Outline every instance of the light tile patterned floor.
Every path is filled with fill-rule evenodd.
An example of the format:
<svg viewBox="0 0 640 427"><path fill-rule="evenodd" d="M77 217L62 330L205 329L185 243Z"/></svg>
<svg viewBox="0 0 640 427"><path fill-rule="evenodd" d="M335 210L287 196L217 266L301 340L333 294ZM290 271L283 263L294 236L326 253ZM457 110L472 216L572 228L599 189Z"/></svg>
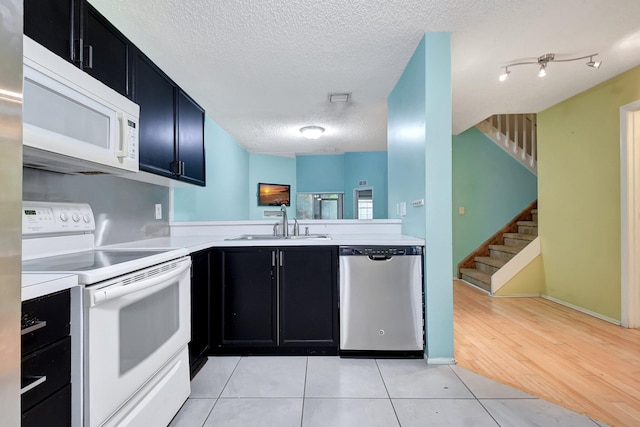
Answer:
<svg viewBox="0 0 640 427"><path fill-rule="evenodd" d="M211 357L191 383L191 395L172 422L170 427L327 427L385 427L456 426L491 427L532 426L595 427L604 425L584 416L480 376L461 367L428 365L422 360L374 359L342 359L338 357Z"/></svg>

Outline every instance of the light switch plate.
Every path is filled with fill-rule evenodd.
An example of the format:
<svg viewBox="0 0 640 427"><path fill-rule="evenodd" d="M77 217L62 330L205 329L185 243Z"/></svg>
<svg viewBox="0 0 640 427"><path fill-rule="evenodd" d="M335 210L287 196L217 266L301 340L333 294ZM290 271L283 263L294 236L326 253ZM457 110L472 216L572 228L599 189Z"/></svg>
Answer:
<svg viewBox="0 0 640 427"><path fill-rule="evenodd" d="M160 204L155 204L155 219L158 220L162 219L162 205Z"/></svg>

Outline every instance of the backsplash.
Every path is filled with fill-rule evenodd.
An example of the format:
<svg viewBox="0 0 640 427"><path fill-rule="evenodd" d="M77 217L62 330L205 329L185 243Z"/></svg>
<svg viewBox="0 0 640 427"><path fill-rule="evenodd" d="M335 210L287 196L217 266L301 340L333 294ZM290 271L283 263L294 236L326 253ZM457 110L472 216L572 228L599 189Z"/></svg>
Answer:
<svg viewBox="0 0 640 427"><path fill-rule="evenodd" d="M88 203L92 208L96 222L96 245L112 244L155 237L169 236L169 188L109 175L97 175L89 176L61 174L28 168L23 168L23 200L35 201L80 202ZM154 215L156 203L162 205L163 220L156 220Z"/></svg>

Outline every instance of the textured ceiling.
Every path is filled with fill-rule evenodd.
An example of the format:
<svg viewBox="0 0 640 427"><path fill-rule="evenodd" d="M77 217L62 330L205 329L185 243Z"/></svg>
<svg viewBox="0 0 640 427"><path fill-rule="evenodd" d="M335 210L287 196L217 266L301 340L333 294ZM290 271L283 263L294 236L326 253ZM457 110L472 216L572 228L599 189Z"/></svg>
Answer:
<svg viewBox="0 0 640 427"><path fill-rule="evenodd" d="M227 2L195 0L89 0L99 10L205 108L207 114L248 151L283 155L378 150L386 150L386 100L425 32L445 31L452 32L453 132L458 134L494 113L537 112L640 64L640 0L389 0L385 1L341 0L239 0ZM522 60L533 60L546 53L555 53L557 58L584 55L599 52L604 65L598 70L586 67L583 61L550 64L545 79L538 78L536 66L514 67L506 83L497 80L501 65ZM298 130L304 125L319 125L327 130L316 142L303 139ZM352 92L351 103L329 104L329 92Z"/></svg>

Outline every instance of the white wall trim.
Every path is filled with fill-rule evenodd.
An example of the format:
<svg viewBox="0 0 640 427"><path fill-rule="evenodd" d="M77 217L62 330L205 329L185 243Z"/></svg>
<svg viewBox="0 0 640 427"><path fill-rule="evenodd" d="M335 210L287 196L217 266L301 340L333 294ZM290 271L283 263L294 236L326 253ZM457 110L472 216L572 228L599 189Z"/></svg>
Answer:
<svg viewBox="0 0 640 427"><path fill-rule="evenodd" d="M493 295L518 273L535 259L541 253L540 238L538 236L526 246L501 268L491 276L491 294Z"/></svg>
<svg viewBox="0 0 640 427"><path fill-rule="evenodd" d="M427 364L432 365L453 365L457 364L456 360L453 358L430 358L426 355L423 357Z"/></svg>
<svg viewBox="0 0 640 427"><path fill-rule="evenodd" d="M578 311L591 316L608 322L619 326L622 324L617 320L592 311L576 305L567 302L548 295L542 294L542 298L546 299L564 306Z"/></svg>
<svg viewBox="0 0 640 427"><path fill-rule="evenodd" d="M497 298L524 298L537 297L541 297L544 295L540 293L523 293L521 294L500 295L491 295L492 297Z"/></svg>
<svg viewBox="0 0 640 427"><path fill-rule="evenodd" d="M640 100L620 107L620 177L621 247L621 325L625 327L634 328L640 327L640 269L637 264L640 259L640 232L636 214L640 208L640 149L635 148L640 141Z"/></svg>

